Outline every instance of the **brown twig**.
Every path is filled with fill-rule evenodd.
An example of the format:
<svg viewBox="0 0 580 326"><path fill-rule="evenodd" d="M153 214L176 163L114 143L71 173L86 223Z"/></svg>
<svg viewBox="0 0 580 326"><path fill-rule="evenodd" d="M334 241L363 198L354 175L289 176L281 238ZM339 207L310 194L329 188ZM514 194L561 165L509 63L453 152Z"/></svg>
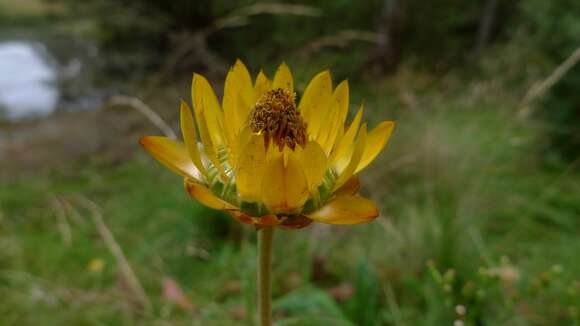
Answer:
<svg viewBox="0 0 580 326"><path fill-rule="evenodd" d="M334 47L343 48L355 41L360 41L373 43L377 43L377 34L372 32L353 30L342 30L335 34L321 37L314 40L304 47L297 51L300 56L307 57L327 47Z"/></svg>
<svg viewBox="0 0 580 326"><path fill-rule="evenodd" d="M521 108L518 113L518 118L523 119L527 118L533 111L533 107L532 105L533 101L541 97L552 87L562 79L564 75L580 61L580 47L579 47L564 61L544 80L536 83L530 88L524 97L521 102Z"/></svg>
<svg viewBox="0 0 580 326"><path fill-rule="evenodd" d="M65 210L67 217L68 217L78 226L83 226L87 224L87 223L83 218L77 209L72 206L68 201L60 197L60 201L62 205Z"/></svg>
<svg viewBox="0 0 580 326"><path fill-rule="evenodd" d="M214 23L209 26L202 32L207 36L220 30L227 28L237 27L249 24L249 17L262 14L283 15L291 15L315 17L320 15L320 10L310 6L289 4L260 3L258 4L250 5L236 10L230 14L215 20Z"/></svg>
<svg viewBox="0 0 580 326"><path fill-rule="evenodd" d="M207 45L207 38L213 34L227 28L233 28L248 25L252 16L263 14L279 15L316 16L320 16L320 11L314 7L302 5L284 4L270 4L263 3L246 6L236 10L225 16L219 17L206 27L192 32L180 34L176 36L176 43L180 45L175 48L165 62L158 75L150 82L145 94L148 94L152 90L173 71L175 71L178 64L187 56L191 56L203 61L206 67L221 67L225 65L221 58L212 52Z"/></svg>
<svg viewBox="0 0 580 326"><path fill-rule="evenodd" d="M114 106L127 106L133 108L142 114L152 123L157 127L168 137L173 139L177 139L177 136L173 129L151 108L138 98L129 96L121 95L111 96L107 104L111 107Z"/></svg>
<svg viewBox="0 0 580 326"><path fill-rule="evenodd" d="M66 216L65 208L59 198L55 196L51 196L50 200L53 207L55 211L55 214L57 221L58 228L62 238L64 245L68 247L72 244L72 234L70 225Z"/></svg>
<svg viewBox="0 0 580 326"><path fill-rule="evenodd" d="M148 298L142 285L132 268L118 243L115 239L112 233L105 223L99 207L95 203L83 196L75 196L75 199L83 206L91 212L91 216L96 226L97 230L108 248L113 255L119 267L122 274L130 289L143 307L149 312L152 310L152 305Z"/></svg>

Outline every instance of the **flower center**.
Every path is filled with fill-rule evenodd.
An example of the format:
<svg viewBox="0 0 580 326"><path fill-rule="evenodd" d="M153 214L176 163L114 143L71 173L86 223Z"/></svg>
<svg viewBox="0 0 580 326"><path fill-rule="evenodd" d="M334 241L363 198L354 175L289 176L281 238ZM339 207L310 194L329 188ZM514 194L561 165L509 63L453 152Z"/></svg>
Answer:
<svg viewBox="0 0 580 326"><path fill-rule="evenodd" d="M304 147L306 143L306 124L296 109L295 99L295 95L291 90L287 89L277 88L264 93L257 102L253 108L249 116L249 126L252 131L256 133L263 134L265 138L265 145L266 151L271 141L278 146L279 151L282 151L285 145L294 150L297 144Z"/></svg>

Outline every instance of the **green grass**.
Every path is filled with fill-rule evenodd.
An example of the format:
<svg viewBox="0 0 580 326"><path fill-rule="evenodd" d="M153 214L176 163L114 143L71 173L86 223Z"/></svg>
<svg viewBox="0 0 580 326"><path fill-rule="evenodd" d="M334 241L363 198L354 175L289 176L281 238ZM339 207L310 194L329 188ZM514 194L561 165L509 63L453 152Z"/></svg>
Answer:
<svg viewBox="0 0 580 326"><path fill-rule="evenodd" d="M398 125L389 145L373 166L363 173L364 193L380 203L382 216L373 223L350 227L313 226L303 231L276 231L274 245L274 303L276 319L280 325L448 325L463 319L467 325L579 325L580 263L576 258L580 248L580 201L580 176L576 162L559 162L545 151L544 126L534 121L519 121L514 118L517 99L497 81L482 82L475 87L464 87L465 80L452 77L436 80L403 72L394 80L355 83L352 92L352 103L366 97L367 117L373 125L380 119L397 117ZM75 170L45 173L0 184L0 323L10 325L104 325L181 324L207 325L252 324L255 298L255 232L252 227L238 224L223 214L201 207L183 192L180 180L141 152L117 166L87 166ZM98 205L108 226L140 280L153 307L149 313L140 309L127 287L117 262L95 227L90 214L75 198L80 194ZM195 309L190 313L164 298L161 284L164 278L176 280ZM72 236L68 245L53 198L65 199L74 208L65 212ZM100 271L89 268L95 260L105 263ZM305 80L309 67L304 67L297 80Z"/></svg>
<svg viewBox="0 0 580 326"><path fill-rule="evenodd" d="M563 176L562 169L547 170L528 161L534 143L506 147L505 141L516 135L529 136L530 131L521 126L503 127L505 116L486 110L476 114L449 109L433 114L424 122L408 116L402 116L391 146L374 167L367 173L365 192L382 201L384 216L372 224L347 228L318 226L304 231L275 233L275 305L280 325L345 324L447 324L460 317L469 323L498 324L526 324L577 323L580 264L574 259L580 250L577 194L580 189L580 176L570 171ZM251 227L238 225L222 214L202 208L183 193L179 180L148 158L140 156L117 167L87 167L70 174L48 174L3 185L0 195L0 267L0 310L5 324L151 324L160 323L235 324L242 321L250 324L254 299L254 232ZM132 303L136 298L127 294L116 262L97 232L89 214L73 198L80 193L100 206L106 223L124 251L154 305L153 312L145 313ZM59 230L56 212L50 201L55 196L69 200L78 211L80 223L67 214L73 238L67 246ZM166 277L174 278L197 309L189 314L162 297L161 281ZM354 290L339 301L328 293L340 284L351 286ZM96 258L105 262L102 271L91 271L88 264ZM417 156L398 168L393 167L404 154ZM467 316L458 316L455 311L459 304L466 308Z"/></svg>

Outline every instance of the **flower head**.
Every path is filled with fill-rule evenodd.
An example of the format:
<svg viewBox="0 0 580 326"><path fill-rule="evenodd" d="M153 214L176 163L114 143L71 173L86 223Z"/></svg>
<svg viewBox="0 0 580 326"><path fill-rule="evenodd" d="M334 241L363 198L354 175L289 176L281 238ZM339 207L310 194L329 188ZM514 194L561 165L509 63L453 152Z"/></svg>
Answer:
<svg viewBox="0 0 580 326"><path fill-rule="evenodd" d="M394 126L394 121L384 121L368 133L366 123L361 124L363 110L362 105L350 124L345 126L349 105L348 81L343 81L333 90L329 71L322 71L309 82L297 106L291 71L284 63L279 67L272 82L260 71L254 83L246 67L239 59L227 74L221 106L207 79L195 73L192 84L193 114L187 103L181 102L181 126L184 143L164 137L148 136L141 138L140 143L153 157L184 178L185 189L194 198L208 207L227 211L240 222L259 225L273 225L289 228L301 228L315 221L333 224L355 224L369 221L378 216L378 209L370 200L356 195L360 186L356 174L375 159L387 142Z"/></svg>

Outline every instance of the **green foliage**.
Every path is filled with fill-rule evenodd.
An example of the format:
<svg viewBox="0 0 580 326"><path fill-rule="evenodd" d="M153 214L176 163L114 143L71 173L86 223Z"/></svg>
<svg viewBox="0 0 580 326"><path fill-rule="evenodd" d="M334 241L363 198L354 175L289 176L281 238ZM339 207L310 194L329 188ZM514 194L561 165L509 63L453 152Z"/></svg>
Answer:
<svg viewBox="0 0 580 326"><path fill-rule="evenodd" d="M575 48L580 30L577 1L536 1L500 2L494 39L518 48L511 60L500 46L487 58L496 69L463 66L442 77L421 73L459 62L470 55L484 2L439 1L407 1L406 57L422 63L408 64L392 79L351 82L351 103L365 102L365 113L372 127L377 120L398 119L393 139L375 164L363 173L364 193L380 203L382 216L371 224L349 227L312 228L293 232L276 232L274 244L274 314L280 325L450 325L458 319L469 325L572 325L580 323L580 274L579 205L580 182L577 161L545 160L555 153L544 141L545 130L553 131L554 141L574 156L578 130L578 68L570 72L550 93L538 120L520 121L514 117L528 68L549 72ZM255 244L253 227L238 225L224 214L202 208L184 194L179 178L162 169L151 159L139 154L118 166L87 166L78 170L44 174L0 184L0 316L5 324L87 324L132 325L153 324L252 325L255 311ZM331 67L335 81L358 74L374 45L357 43L339 51L325 49L305 58L298 51L316 39L347 29L374 30L384 1L320 1L298 2L319 8L321 17L252 15L249 24L216 32L207 40L211 51L232 62L236 56L245 59L253 72L263 65L270 76L281 58L291 62L299 93L317 70ZM95 1L69 1L70 7L98 23L96 38L105 51L113 54L113 66L145 77L165 63L172 50L184 44L179 35L195 32L255 1ZM116 261L92 223L89 212L73 200L79 193L98 204L110 229L140 279L154 308L148 315L135 306L125 286ZM166 276L176 281L196 309L188 311L164 297L161 282ZM65 209L72 237L69 245L52 199L55 195L70 202L75 210ZM353 292L336 296L333 289L343 285ZM189 76L191 66L179 63L180 74ZM104 262L101 270L89 267L95 259ZM163 88L154 95L164 99Z"/></svg>
<svg viewBox="0 0 580 326"><path fill-rule="evenodd" d="M295 290L277 299L274 304L274 312L284 314L295 316L301 316L302 319L309 320L312 318L324 318L330 322L330 320L343 321L346 323L346 319L341 309L335 301L325 292L319 289L310 287L306 287ZM297 325L290 320L282 324L293 325Z"/></svg>
<svg viewBox="0 0 580 326"><path fill-rule="evenodd" d="M283 325L350 325L451 324L455 320L484 325L532 323L548 326L554 321L567 325L577 321L580 266L575 258L580 248L577 234L579 209L576 195L580 190L580 176L571 169L548 169L536 163L534 152L539 136L537 128L514 119L507 110L515 103L498 89L488 89L495 97L475 98L460 80L443 82L436 87L420 78L408 80L423 111L401 110L393 139L375 166L363 174L366 193L381 201L383 216L371 224L346 228L332 227L325 233L312 228L293 232L276 231L274 245L274 293L275 317ZM255 301L255 244L253 228L236 224L229 217L200 207L183 192L179 178L164 170L151 159L140 155L117 167L86 167L69 174L49 174L4 184L0 191L0 292L0 312L9 324L79 324L100 322L115 325L152 323L159 321L175 324L252 324ZM155 306L151 315L142 315L125 293L116 261L96 231L89 214L71 199L79 192L100 206L105 219ZM359 83L353 85L352 98L367 97L367 116L372 121L387 115L376 108L404 105L390 94L378 93L378 89ZM71 244L66 246L50 196L68 198L86 223L77 224L70 214ZM166 276L174 279L197 310L191 314L163 297L160 283ZM332 288L342 284L350 285L354 291L342 299L333 295ZM94 259L104 260L103 270L94 271L88 267Z"/></svg>
<svg viewBox="0 0 580 326"><path fill-rule="evenodd" d="M388 45L397 48L407 58L415 58L420 67L431 69L451 66L470 57L477 40L483 10L488 1L459 2L452 0L422 1L378 0L354 2L325 0L307 1L194 1L92 0L81 3L70 0L54 0L67 3L71 11L80 13L97 23L96 36L101 48L108 54L109 66L116 73L125 71L158 70L181 53L190 53L197 58L179 57L182 68L208 69L202 63L213 60L212 55L216 54L227 62L240 58L260 66L273 60L284 60L328 38L334 38L333 44L327 45L326 52L341 52L340 32L351 30L367 32L377 32L381 23L389 20L387 13L395 7L401 7L400 23L392 27L401 31L401 41ZM494 22L488 42L505 38L506 22L513 16L515 3L500 1L494 12ZM375 47L372 42L359 40L345 41L355 59L360 54L363 58L348 62L355 73L365 69ZM262 8L271 5L301 5L313 8L317 15L298 14L287 8L271 12ZM201 35L208 37L196 38Z"/></svg>
<svg viewBox="0 0 580 326"><path fill-rule="evenodd" d="M368 262L363 259L360 259L356 271L354 286L355 288L355 292L352 298L347 303L347 309L350 319L357 325L371 325L376 323L379 306L379 300L380 288L378 279L376 275L369 266Z"/></svg>
<svg viewBox="0 0 580 326"><path fill-rule="evenodd" d="M520 2L520 16L521 22L518 27L515 40L532 51L543 54L550 64L551 69L561 63L577 49L580 45L580 3L576 1L551 1L529 0ZM550 121L554 128L549 133L552 140L552 145L557 147L567 158L572 159L576 158L580 147L580 94L580 65L576 65L552 88L541 104L542 109L538 117ZM546 75L552 71L547 70Z"/></svg>

